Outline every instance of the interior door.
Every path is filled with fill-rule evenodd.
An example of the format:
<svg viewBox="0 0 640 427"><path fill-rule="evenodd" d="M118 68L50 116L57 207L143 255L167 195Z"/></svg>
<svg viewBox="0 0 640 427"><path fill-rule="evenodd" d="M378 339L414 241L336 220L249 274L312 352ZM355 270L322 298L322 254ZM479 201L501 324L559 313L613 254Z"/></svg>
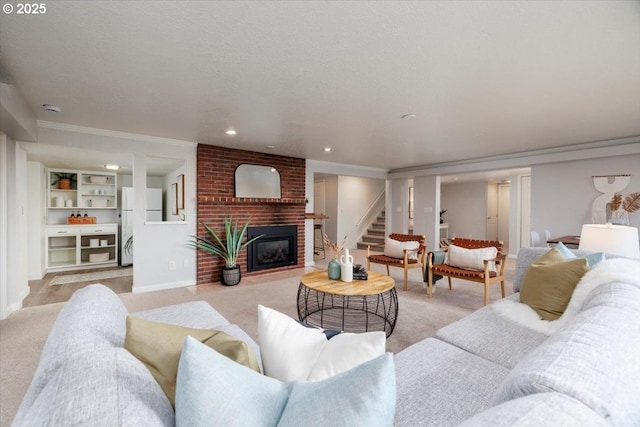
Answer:
<svg viewBox="0 0 640 427"><path fill-rule="evenodd" d="M508 249L509 246L509 223L510 201L510 184L498 184L498 240L503 241L503 246Z"/></svg>
<svg viewBox="0 0 640 427"><path fill-rule="evenodd" d="M530 233L531 229L530 221L531 211L531 195L530 188L531 176L522 176L520 180L520 195L521 193L520 214L521 221L520 230L520 247L526 247L531 246L531 237Z"/></svg>
<svg viewBox="0 0 640 427"><path fill-rule="evenodd" d="M487 186L487 216L486 235L486 239L491 240L498 240L498 188L496 184L491 184Z"/></svg>

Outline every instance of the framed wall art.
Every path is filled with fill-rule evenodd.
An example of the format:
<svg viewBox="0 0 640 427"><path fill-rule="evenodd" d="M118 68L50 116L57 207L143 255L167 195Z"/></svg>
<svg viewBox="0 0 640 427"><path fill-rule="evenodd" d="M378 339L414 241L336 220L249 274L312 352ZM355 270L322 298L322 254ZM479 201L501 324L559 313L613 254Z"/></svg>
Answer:
<svg viewBox="0 0 640 427"><path fill-rule="evenodd" d="M184 209L185 207L185 202L184 189L185 181L184 174L180 174L177 178L177 209Z"/></svg>
<svg viewBox="0 0 640 427"><path fill-rule="evenodd" d="M172 214L174 215L178 215L178 183L172 183L171 186L171 193L173 200L171 204L172 208Z"/></svg>

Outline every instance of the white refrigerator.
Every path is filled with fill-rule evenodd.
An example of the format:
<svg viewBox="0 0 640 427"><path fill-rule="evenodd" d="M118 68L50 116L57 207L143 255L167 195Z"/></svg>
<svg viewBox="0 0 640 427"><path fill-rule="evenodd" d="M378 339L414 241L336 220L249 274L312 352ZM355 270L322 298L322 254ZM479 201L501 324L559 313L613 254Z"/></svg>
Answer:
<svg viewBox="0 0 640 427"><path fill-rule="evenodd" d="M133 217L134 193L132 187L122 187L121 208L122 208L121 215L121 266L133 265L133 247L131 243L127 244L133 237ZM147 208L146 213L146 221L163 221L163 210L162 189L158 188L146 188L146 195L147 198L146 203Z"/></svg>

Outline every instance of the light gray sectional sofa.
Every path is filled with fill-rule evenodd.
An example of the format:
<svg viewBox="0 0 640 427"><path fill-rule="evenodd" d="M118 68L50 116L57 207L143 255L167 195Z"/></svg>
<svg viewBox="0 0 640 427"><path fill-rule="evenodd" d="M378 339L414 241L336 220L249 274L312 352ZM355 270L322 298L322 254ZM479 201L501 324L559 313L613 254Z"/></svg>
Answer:
<svg viewBox="0 0 640 427"><path fill-rule="evenodd" d="M397 392L396 425L403 426L557 426L639 426L640 421L640 263L624 260L616 267L631 269L628 280L612 279L591 291L575 313L550 335L501 313L498 303L491 304L438 331L435 337L425 339L398 353L395 358ZM126 309L115 294L102 285L93 285L75 293L62 310L45 345L39 365L14 421L14 426L57 425L157 426L174 424L174 414L170 403L145 366L124 349ZM246 341L259 358L259 347L249 336L236 326L231 324L205 302L192 302L138 313L142 318L196 328L215 328ZM514 289L517 293L526 267L547 250L543 248L522 249L518 256ZM518 293L510 297L518 302Z"/></svg>
<svg viewBox="0 0 640 427"><path fill-rule="evenodd" d="M517 317L505 315L500 306L519 305L520 284L529 265L550 249L546 248L523 248L518 255L512 300L493 303L452 324L440 329L433 338L428 338L405 349L396 355L397 391L396 425L405 426L555 426L640 426L640 261L614 259L597 264L592 270L620 272L600 278L601 284L588 294L573 316L565 319L560 327L550 335L541 332L547 325L528 325ZM587 252L573 251L578 256L586 256Z"/></svg>

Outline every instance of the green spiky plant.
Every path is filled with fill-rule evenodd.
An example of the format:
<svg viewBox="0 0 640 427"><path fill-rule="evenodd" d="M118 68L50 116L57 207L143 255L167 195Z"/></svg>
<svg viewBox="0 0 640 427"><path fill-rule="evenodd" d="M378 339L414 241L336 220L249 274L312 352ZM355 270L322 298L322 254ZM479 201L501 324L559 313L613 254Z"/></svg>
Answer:
<svg viewBox="0 0 640 427"><path fill-rule="evenodd" d="M196 236L192 236L193 240L189 244L190 246L218 256L224 259L227 268L234 268L237 264L237 260L241 251L249 245L264 235L257 236L243 243L244 236L249 225L249 221L244 222L240 227L238 219L224 218L224 236L220 236L210 227L202 222L202 224L210 237L209 238Z"/></svg>

